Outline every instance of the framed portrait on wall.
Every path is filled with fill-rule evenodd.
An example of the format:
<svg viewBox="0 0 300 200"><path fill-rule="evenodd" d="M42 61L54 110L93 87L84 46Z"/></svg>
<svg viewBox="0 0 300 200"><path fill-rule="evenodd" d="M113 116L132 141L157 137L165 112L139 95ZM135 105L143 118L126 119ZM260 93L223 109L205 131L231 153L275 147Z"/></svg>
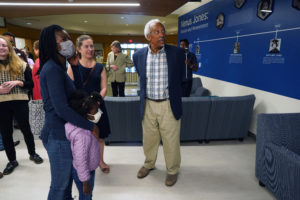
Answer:
<svg viewBox="0 0 300 200"><path fill-rule="evenodd" d="M198 43L196 46L196 50L195 54L198 55L200 54L200 47Z"/></svg>
<svg viewBox="0 0 300 200"><path fill-rule="evenodd" d="M0 28L5 28L6 26L6 22L4 17L0 17Z"/></svg>
<svg viewBox="0 0 300 200"><path fill-rule="evenodd" d="M234 6L239 9L243 7L243 6L246 2L246 0L234 0Z"/></svg>
<svg viewBox="0 0 300 200"><path fill-rule="evenodd" d="M235 54L239 54L240 52L240 42L235 42L234 45L233 53Z"/></svg>
<svg viewBox="0 0 300 200"><path fill-rule="evenodd" d="M216 19L216 28L220 30L222 29L225 23L225 17L223 13L219 13Z"/></svg>
<svg viewBox="0 0 300 200"><path fill-rule="evenodd" d="M272 14L273 10L273 0L262 0L258 3L257 10L257 16L262 20L264 20Z"/></svg>
<svg viewBox="0 0 300 200"><path fill-rule="evenodd" d="M300 0L292 0L292 7L298 10L300 10Z"/></svg>
<svg viewBox="0 0 300 200"><path fill-rule="evenodd" d="M280 53L281 41L281 39L279 38L274 38L276 39L272 39L270 40L269 53Z"/></svg>

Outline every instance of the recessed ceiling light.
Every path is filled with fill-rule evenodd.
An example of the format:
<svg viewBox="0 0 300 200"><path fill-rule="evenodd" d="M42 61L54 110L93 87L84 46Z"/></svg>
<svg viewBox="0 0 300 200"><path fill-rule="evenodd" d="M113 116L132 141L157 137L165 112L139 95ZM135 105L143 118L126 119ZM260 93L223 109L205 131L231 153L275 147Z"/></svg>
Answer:
<svg viewBox="0 0 300 200"><path fill-rule="evenodd" d="M38 3L30 2L26 3L12 2L0 2L0 6L18 6L35 7L33 6L45 7L49 6L56 7L75 7L73 6L80 7L120 7L136 7L141 5L138 3Z"/></svg>
<svg viewBox="0 0 300 200"><path fill-rule="evenodd" d="M29 22L25 23L28 25L32 25L33 24Z"/></svg>
<svg viewBox="0 0 300 200"><path fill-rule="evenodd" d="M126 18L122 16L122 17L119 18L124 19Z"/></svg>
<svg viewBox="0 0 300 200"><path fill-rule="evenodd" d="M86 21L85 19L84 23L88 23L87 19Z"/></svg>

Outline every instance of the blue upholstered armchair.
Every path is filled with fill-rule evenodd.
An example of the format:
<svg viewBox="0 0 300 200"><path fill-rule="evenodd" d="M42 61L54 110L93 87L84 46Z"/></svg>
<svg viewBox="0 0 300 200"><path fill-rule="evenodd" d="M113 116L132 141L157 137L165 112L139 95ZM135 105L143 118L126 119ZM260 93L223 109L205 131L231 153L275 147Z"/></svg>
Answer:
<svg viewBox="0 0 300 200"><path fill-rule="evenodd" d="M266 186L278 199L285 200L300 200L300 113L292 113L290 114L258 114L256 157L256 176L258 179L261 186Z"/></svg>

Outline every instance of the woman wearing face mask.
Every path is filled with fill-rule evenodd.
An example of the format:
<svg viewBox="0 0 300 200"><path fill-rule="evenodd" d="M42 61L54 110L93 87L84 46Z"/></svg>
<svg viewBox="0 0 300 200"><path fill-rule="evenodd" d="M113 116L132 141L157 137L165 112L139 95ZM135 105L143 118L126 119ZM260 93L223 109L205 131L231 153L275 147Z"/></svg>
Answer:
<svg viewBox="0 0 300 200"><path fill-rule="evenodd" d="M39 49L40 67L38 72L40 75L40 82L42 98L44 104L45 116L45 122L41 134L41 138L49 158L51 173L51 181L50 190L48 196L48 200L72 200L72 155L70 143L66 137L64 125L67 121L78 127L91 131L98 138L99 131L96 125L80 115L68 106L68 98L75 89L75 87L72 81L68 76L66 72L66 64L67 58L70 63L76 64L76 57L74 56L75 48L66 31L61 27L57 25L52 25L45 28L41 31L39 42Z"/></svg>
<svg viewBox="0 0 300 200"><path fill-rule="evenodd" d="M80 59L77 66L73 66L68 68L68 73L71 78L74 82L77 88L78 89L82 89L90 95L93 91L97 91L103 98L106 96L107 88L107 84L106 71L101 63L96 63L94 56L94 48L93 41L91 37L87 35L82 35L77 38L76 44ZM100 155L100 163L99 167L103 173L109 173L110 169L108 165L104 161L104 139L110 134L110 130L109 121L104 102L100 106L100 108L103 113L100 121L96 123L99 128L99 135Z"/></svg>

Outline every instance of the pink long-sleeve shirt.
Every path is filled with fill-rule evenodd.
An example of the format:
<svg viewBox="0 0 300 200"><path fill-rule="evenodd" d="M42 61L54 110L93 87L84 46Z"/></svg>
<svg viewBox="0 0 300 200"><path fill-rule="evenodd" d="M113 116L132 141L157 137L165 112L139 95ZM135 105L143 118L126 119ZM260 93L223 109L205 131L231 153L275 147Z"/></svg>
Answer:
<svg viewBox="0 0 300 200"><path fill-rule="evenodd" d="M100 149L97 138L92 134L90 130L86 130L78 127L68 122L68 123L65 124L65 130L67 139L70 141L73 158L73 165L77 172L80 181L85 182L83 181L88 181L90 178L90 172L96 169L98 166L100 162Z"/></svg>

